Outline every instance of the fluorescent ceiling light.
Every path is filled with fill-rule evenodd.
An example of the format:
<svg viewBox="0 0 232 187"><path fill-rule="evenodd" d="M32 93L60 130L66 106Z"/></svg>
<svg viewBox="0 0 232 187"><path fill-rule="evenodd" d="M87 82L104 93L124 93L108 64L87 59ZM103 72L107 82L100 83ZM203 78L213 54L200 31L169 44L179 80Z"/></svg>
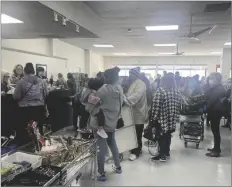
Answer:
<svg viewBox="0 0 232 187"><path fill-rule="evenodd" d="M227 46L231 45L231 42L227 42L223 45Z"/></svg>
<svg viewBox="0 0 232 187"><path fill-rule="evenodd" d="M112 45L107 45L101 44L97 44L92 46L96 47L109 48L115 47Z"/></svg>
<svg viewBox="0 0 232 187"><path fill-rule="evenodd" d="M145 27L147 31L163 31L167 30L165 31L170 30L178 30L178 27L180 26L176 25L162 25L164 26L161 25L159 26L147 26Z"/></svg>
<svg viewBox="0 0 232 187"><path fill-rule="evenodd" d="M210 52L210 54L222 54L222 52L216 52L218 51L212 52L214 51Z"/></svg>
<svg viewBox="0 0 232 187"><path fill-rule="evenodd" d="M1 24L12 24L19 23L23 23L23 22L19 20L9 16L5 14L1 14Z"/></svg>
<svg viewBox="0 0 232 187"><path fill-rule="evenodd" d="M176 44L154 44L155 47L171 47L176 46Z"/></svg>
<svg viewBox="0 0 232 187"><path fill-rule="evenodd" d="M157 53L160 55L174 55L174 53Z"/></svg>
<svg viewBox="0 0 232 187"><path fill-rule="evenodd" d="M126 55L128 53L113 53L113 55Z"/></svg>

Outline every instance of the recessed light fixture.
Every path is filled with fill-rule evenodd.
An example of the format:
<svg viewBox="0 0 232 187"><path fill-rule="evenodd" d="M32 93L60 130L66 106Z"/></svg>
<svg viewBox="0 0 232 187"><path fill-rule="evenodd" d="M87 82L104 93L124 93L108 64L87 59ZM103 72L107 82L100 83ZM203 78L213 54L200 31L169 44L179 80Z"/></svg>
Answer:
<svg viewBox="0 0 232 187"><path fill-rule="evenodd" d="M113 53L113 55L120 55L118 56L122 55L126 55L128 53Z"/></svg>
<svg viewBox="0 0 232 187"><path fill-rule="evenodd" d="M157 53L160 55L174 55L174 53Z"/></svg>
<svg viewBox="0 0 232 187"><path fill-rule="evenodd" d="M222 52L217 51L214 51L210 52L210 54L222 54Z"/></svg>
<svg viewBox="0 0 232 187"><path fill-rule="evenodd" d="M23 22L19 20L5 14L1 14L1 24L10 24L23 23Z"/></svg>
<svg viewBox="0 0 232 187"><path fill-rule="evenodd" d="M155 47L172 47L176 46L176 44L154 44Z"/></svg>
<svg viewBox="0 0 232 187"><path fill-rule="evenodd" d="M174 30L178 30L179 26L177 25L161 25L159 26L147 26L145 27L147 31L161 31Z"/></svg>
<svg viewBox="0 0 232 187"><path fill-rule="evenodd" d="M223 45L227 46L231 45L231 42L227 42Z"/></svg>
<svg viewBox="0 0 232 187"><path fill-rule="evenodd" d="M100 44L97 44L93 45L94 47L105 48L113 48L115 46L111 45Z"/></svg>

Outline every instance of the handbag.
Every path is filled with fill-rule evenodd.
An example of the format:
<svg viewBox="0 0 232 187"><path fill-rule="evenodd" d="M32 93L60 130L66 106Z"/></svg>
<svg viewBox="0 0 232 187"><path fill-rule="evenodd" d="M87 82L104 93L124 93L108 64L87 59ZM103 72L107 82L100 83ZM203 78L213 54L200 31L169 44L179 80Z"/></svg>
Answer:
<svg viewBox="0 0 232 187"><path fill-rule="evenodd" d="M122 117L120 117L117 122L117 124L116 129L120 129L120 128L124 127L124 121ZM122 107L121 103L120 92L119 94L119 98L120 106L119 117L121 113L121 109Z"/></svg>

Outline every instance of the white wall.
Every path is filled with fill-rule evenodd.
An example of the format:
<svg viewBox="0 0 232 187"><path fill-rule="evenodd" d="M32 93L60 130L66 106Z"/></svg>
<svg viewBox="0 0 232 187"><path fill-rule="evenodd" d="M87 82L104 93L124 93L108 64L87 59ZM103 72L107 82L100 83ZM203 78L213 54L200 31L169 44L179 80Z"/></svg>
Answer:
<svg viewBox="0 0 232 187"><path fill-rule="evenodd" d="M144 65L173 65L171 64L180 65L206 65L208 68L208 73L217 71L216 70L216 65L221 63L220 62L220 58L222 57L216 56L172 56L168 57L104 57L104 61L105 69L110 68L113 66L118 65L139 65L137 66Z"/></svg>
<svg viewBox="0 0 232 187"><path fill-rule="evenodd" d="M104 71L104 60L102 56L95 53L91 53L91 57L90 68L90 76L92 77L96 77L96 74L100 71Z"/></svg>
<svg viewBox="0 0 232 187"><path fill-rule="evenodd" d="M221 62L221 67L220 67L223 78L226 79L230 78L231 64L231 48L224 48L223 50L223 54Z"/></svg>
<svg viewBox="0 0 232 187"><path fill-rule="evenodd" d="M85 72L84 63L84 50L61 41L57 39L8 39L6 40L2 40L2 68L10 72L12 72L13 67L17 64L25 65L25 63L30 62L34 64L47 64L48 71L48 75L52 74L56 76L60 72L64 74L70 71L75 72Z"/></svg>
<svg viewBox="0 0 232 187"><path fill-rule="evenodd" d="M20 50L37 53L45 55L51 55L51 50L50 50L52 46L50 45L52 45L51 40L53 39L2 39L2 47L3 47Z"/></svg>
<svg viewBox="0 0 232 187"><path fill-rule="evenodd" d="M58 57L62 57L67 59L67 67L69 72L85 72L85 64L84 66L85 61L84 58L85 60L84 50L82 49L66 43L57 39L53 39L53 55Z"/></svg>
<svg viewBox="0 0 232 187"><path fill-rule="evenodd" d="M20 64L24 66L27 62L31 62L35 65L34 66L37 64L47 64L48 76L49 77L50 77L52 73L56 77L58 73L63 72L61 73L66 73L65 68L66 70L66 66L67 60L42 56L26 53L14 51L6 50L2 50L2 69L6 70L11 73L12 73L13 69L16 66L14 65Z"/></svg>

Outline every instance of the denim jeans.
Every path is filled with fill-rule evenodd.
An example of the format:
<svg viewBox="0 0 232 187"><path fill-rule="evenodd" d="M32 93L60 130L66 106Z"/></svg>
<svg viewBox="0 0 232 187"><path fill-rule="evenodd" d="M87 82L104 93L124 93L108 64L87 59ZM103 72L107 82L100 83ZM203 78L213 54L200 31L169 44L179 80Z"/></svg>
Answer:
<svg viewBox="0 0 232 187"><path fill-rule="evenodd" d="M99 136L97 136L97 144L99 151L97 156L98 164L98 170L99 174L103 174L104 172L104 167L105 159L107 152L107 143L111 151L113 157L114 163L116 167L120 167L120 162L118 149L115 138L115 132L106 132L109 138L105 139Z"/></svg>

